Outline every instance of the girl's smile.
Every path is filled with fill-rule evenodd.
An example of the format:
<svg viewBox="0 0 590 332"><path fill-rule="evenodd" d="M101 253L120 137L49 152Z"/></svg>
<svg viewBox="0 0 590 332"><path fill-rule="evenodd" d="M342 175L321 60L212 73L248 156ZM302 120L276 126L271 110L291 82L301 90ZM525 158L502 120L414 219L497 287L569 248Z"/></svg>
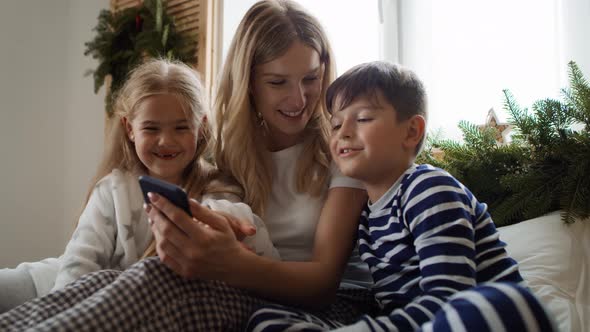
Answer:
<svg viewBox="0 0 590 332"><path fill-rule="evenodd" d="M157 157L166 160L171 160L177 157L177 156L181 154L178 152L173 153L159 152L154 152L153 154Z"/></svg>
<svg viewBox="0 0 590 332"><path fill-rule="evenodd" d="M196 130L175 96L167 94L160 94L145 98L137 107L136 117L126 123L129 139L134 142L137 155L146 169L148 174L155 177L178 185L182 179L182 175L187 166L191 163L195 156L197 145Z"/></svg>

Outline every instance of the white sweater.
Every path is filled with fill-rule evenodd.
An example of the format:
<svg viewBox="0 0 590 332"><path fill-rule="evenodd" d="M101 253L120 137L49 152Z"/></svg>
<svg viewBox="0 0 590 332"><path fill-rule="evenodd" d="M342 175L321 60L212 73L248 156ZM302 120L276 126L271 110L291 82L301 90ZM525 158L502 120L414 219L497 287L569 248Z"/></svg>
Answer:
<svg viewBox="0 0 590 332"><path fill-rule="evenodd" d="M244 241L258 253L273 257L280 255L283 260L305 261L310 259L313 247L316 227L327 192L317 198L297 192L295 187L296 165L303 148L302 144L291 147L271 154L274 168L272 193L267 205L263 223L246 204L211 200L208 205L213 209L228 212L254 223L257 228L256 237ZM92 196L100 195L112 198L116 196L136 203L132 205L127 202L125 215L132 216L132 211L141 211L134 214L140 220L125 219L129 222L119 222L123 219L111 219L118 222L114 227L105 227L107 231L122 235L110 241L111 254L101 258L108 267L101 267L123 269L134 263L144 251L152 236L147 223L147 217L142 207L143 201L136 176L126 175L119 171L114 172L101 181L103 189L96 189ZM48 293L54 282L58 259L52 258L40 262L26 263L37 288L37 295L42 296ZM360 261L356 247L343 277L342 287L367 287L372 281L367 265ZM343 176L333 164L329 188L340 187L364 188L360 182ZM67 267L70 260L67 255L69 247L60 259L60 275L56 289L73 280L74 276L68 277ZM127 195L115 194L112 183L122 183L122 188L127 188ZM82 247L84 252L100 254L104 246L96 245L95 249ZM135 233L135 241L122 240L127 237L128 230ZM76 250L72 249L72 256L76 257ZM94 264L93 271L101 268ZM104 223L105 216L98 214ZM215 201L226 206L216 205ZM82 215L87 214L88 206ZM79 272L75 274L80 276L84 273ZM116 215L113 209L110 214ZM119 181L110 179L117 177Z"/></svg>
<svg viewBox="0 0 590 332"><path fill-rule="evenodd" d="M85 274L102 269L124 270L139 260L147 248L153 237L148 221L147 215L143 208L143 197L136 175L116 169L98 182L79 220L77 227L62 256L59 261L59 271L52 290L59 289ZM274 248L262 223L254 219L253 214L249 206L243 203L236 203L223 199L204 198L200 203L212 209L226 212L234 216L248 221L257 227L257 234L244 241L259 254L279 259L278 253Z"/></svg>

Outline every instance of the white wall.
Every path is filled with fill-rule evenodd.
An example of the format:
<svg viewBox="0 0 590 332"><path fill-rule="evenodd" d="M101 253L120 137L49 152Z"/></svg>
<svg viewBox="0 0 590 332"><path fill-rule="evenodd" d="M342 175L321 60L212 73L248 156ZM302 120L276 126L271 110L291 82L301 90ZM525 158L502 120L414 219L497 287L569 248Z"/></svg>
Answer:
<svg viewBox="0 0 590 332"><path fill-rule="evenodd" d="M79 1L73 0L5 0L0 3L0 42L2 50L0 57L0 219L0 267L11 267L22 261L36 260L61 253L71 233L86 191L102 151L104 123L103 107L103 93L94 96L91 77L83 77L84 72L97 66L93 60L83 55L84 43L93 37L93 29L100 9L108 7L108 0Z"/></svg>
<svg viewBox="0 0 590 332"><path fill-rule="evenodd" d="M588 43L588 38L590 31L590 1L586 0L559 0L558 10L562 11L563 17L561 23L561 34L563 43L561 48L563 52L559 55L564 64L572 60L576 62L584 74L586 79L590 81L590 43ZM567 75L564 80L567 82Z"/></svg>

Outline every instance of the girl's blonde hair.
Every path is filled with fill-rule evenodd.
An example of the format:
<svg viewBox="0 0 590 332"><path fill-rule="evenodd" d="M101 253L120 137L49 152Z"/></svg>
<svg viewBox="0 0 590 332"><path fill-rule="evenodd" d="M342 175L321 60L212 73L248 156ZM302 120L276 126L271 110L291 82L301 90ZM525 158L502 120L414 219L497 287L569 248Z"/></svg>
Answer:
<svg viewBox="0 0 590 332"><path fill-rule="evenodd" d="M114 169L118 169L138 175L148 173L138 156L133 143L128 136L122 119L126 118L130 123L134 119L139 105L148 97L167 94L172 95L176 98L185 112L191 126L197 133L197 145L194 157L183 172L181 185L190 197L199 199L206 191L222 191L222 189L207 188L214 173L214 169L204 158L211 137L211 133L205 117L208 110L208 104L200 78L197 72L188 66L180 62L161 59L151 59L133 70L116 97L112 127L106 139L104 156L95 176L86 198L87 202L96 184ZM143 256L155 254L154 240Z"/></svg>
<svg viewBox="0 0 590 332"><path fill-rule="evenodd" d="M208 109L204 90L197 72L181 62L159 59L151 59L134 69L116 97L114 109L115 120L105 143L105 154L95 178L96 182L116 168L136 174L145 174L147 170L140 160L136 152L134 144L128 137L122 120L126 118L128 122L132 122L135 117L139 105L148 97L167 94L172 95L178 100L186 115L192 128L198 132L197 136L198 142L194 158L184 171L182 179L182 186L190 196L196 197L200 196L202 188L207 179L208 167L202 158L210 138L210 131L206 121L203 121Z"/></svg>
<svg viewBox="0 0 590 332"><path fill-rule="evenodd" d="M306 192L316 196L322 194L326 187L329 178L330 160L328 141L329 135L329 119L325 105L325 91L335 75L332 52L325 33L317 20L294 2L286 0L263 0L253 5L245 15L238 27L230 46L223 71L221 75L214 105L216 138L214 142L216 162L219 169L232 175L245 190L245 202L250 205L255 213L263 215L267 198L270 194L272 181L272 167L250 94L253 70L256 65L267 63L283 55L296 39L318 52L324 70L320 97L305 130L304 148L297 166L296 187L299 192Z"/></svg>

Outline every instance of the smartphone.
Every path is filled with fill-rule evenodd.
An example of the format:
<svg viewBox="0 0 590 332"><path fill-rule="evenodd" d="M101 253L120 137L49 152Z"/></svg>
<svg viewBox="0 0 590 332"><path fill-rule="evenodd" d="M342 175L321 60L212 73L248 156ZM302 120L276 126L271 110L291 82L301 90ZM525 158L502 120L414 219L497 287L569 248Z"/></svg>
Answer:
<svg viewBox="0 0 590 332"><path fill-rule="evenodd" d="M188 215L192 217L192 215L190 211L188 197L184 190L174 184L145 175L139 177L139 183L144 196L144 200L147 204L151 204L147 194L150 192L156 193L164 197L178 207L182 208Z"/></svg>

